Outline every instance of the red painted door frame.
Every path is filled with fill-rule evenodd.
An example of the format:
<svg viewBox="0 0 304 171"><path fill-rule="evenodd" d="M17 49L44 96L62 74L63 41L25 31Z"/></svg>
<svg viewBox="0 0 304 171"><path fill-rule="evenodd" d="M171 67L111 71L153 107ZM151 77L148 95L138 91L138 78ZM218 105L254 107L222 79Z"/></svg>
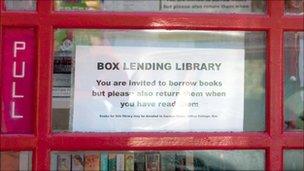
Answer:
<svg viewBox="0 0 304 171"><path fill-rule="evenodd" d="M50 170L50 150L63 150L67 151L74 150L187 150L220 149L261 149L266 151L266 170L283 170L283 149L304 149L304 132L283 132L283 125L283 69L284 65L283 52L283 32L288 31L304 31L303 16L284 16L284 0L267 0L267 13L263 15L231 14L199 14L177 13L156 13L112 12L54 12L53 7L53 0L38 0L36 12L15 12L3 11L3 0L0 0L1 16L1 32L3 27L28 27L35 28L37 32L37 73L35 114L36 118L34 133L30 135L18 134L19 135L4 134L0 135L1 140L0 151L12 150L17 151L22 150L33 151L33 170ZM265 31L267 35L266 84L266 132L226 133L103 133L52 133L51 128L52 74L53 52L53 33L55 28L88 28L111 29L169 29L192 30L216 30Z"/></svg>

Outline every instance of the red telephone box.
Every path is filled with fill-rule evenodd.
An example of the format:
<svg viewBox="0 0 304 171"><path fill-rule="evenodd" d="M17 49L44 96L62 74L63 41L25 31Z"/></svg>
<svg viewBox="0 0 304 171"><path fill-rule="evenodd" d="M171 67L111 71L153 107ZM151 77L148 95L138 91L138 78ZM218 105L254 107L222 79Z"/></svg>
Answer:
<svg viewBox="0 0 304 171"><path fill-rule="evenodd" d="M1 17L1 44L0 48L1 52L0 65L4 67L7 34L10 30L27 29L32 30L34 44L27 44L36 50L28 53L34 57L32 66L25 65L26 69L32 67L33 81L31 86L33 95L31 113L34 118L27 118L32 121L32 131L21 131L28 128L22 128L20 133L1 132L1 140L0 147L1 151L33 151L32 170L50 170L51 164L51 151L58 151L150 151L211 150L265 150L265 170L284 170L284 150L304 150L304 136L303 131L284 131L284 79L285 66L284 57L284 34L288 32L304 32L303 15L286 15L284 1L278 1L270 0L266 2L266 9L264 14L237 14L215 13L188 13L180 12L176 13L166 12L122 12L54 11L54 1L48 0L37 0L37 11L14 11L4 10L4 1L0 1ZM134 30L139 31L144 30L221 31L252 31L260 31L266 33L265 46L265 127L264 131L242 132L159 132L155 131L149 132L97 132L93 133L79 132L52 132L52 125L52 99L52 86L54 63L54 33L59 29L94 29L117 30ZM0 70L1 90L7 83L3 81L6 73ZM1 91L1 101L7 95ZM3 107L1 102L1 114L3 114ZM22 62L16 66L22 68ZM18 90L14 97L18 97ZM21 43L19 49L23 48ZM21 73L19 69L17 73Z"/></svg>

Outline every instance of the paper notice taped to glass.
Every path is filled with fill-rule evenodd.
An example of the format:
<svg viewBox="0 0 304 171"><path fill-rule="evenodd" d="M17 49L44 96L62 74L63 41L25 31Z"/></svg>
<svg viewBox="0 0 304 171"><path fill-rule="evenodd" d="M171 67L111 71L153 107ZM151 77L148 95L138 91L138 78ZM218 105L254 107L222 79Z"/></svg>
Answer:
<svg viewBox="0 0 304 171"><path fill-rule="evenodd" d="M77 46L76 51L73 96L71 115L72 131L115 132L191 132L236 131L243 131L244 105L244 49L188 48L137 47L109 46Z"/></svg>
<svg viewBox="0 0 304 171"><path fill-rule="evenodd" d="M239 0L235 1L231 0L191 0L187 1L173 0L165 0L161 1L161 11L168 11L189 12L195 12L216 13L248 13L252 11L252 3L254 3L250 0Z"/></svg>

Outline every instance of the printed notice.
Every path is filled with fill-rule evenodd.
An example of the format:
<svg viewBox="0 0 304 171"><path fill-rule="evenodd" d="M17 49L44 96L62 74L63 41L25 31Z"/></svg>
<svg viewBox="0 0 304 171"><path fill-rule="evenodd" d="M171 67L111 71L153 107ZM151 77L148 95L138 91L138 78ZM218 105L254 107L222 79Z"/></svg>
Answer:
<svg viewBox="0 0 304 171"><path fill-rule="evenodd" d="M76 46L76 52L72 112L72 131L115 132L143 132L147 131L168 132L191 132L204 131L208 132L219 131L243 131L244 105L244 49L176 48L141 47L101 46Z"/></svg>
<svg viewBox="0 0 304 171"><path fill-rule="evenodd" d="M189 12L195 12L216 13L233 13L231 12L238 13L247 13L251 12L252 6L252 1L250 0L162 0L161 7L161 11L168 11Z"/></svg>

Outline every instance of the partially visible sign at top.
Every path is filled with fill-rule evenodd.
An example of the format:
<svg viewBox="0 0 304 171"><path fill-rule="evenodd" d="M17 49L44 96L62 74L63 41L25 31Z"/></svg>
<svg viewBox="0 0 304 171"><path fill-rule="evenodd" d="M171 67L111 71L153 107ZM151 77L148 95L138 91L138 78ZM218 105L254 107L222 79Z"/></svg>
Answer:
<svg viewBox="0 0 304 171"><path fill-rule="evenodd" d="M179 0L162 0L161 7L161 11L168 11L189 12L194 12L215 13L235 13L237 12L242 13L247 13L251 12L251 7L252 1L250 0L236 0L238 1L232 0L194 0L186 1L188 0L183 1Z"/></svg>
<svg viewBox="0 0 304 171"><path fill-rule="evenodd" d="M35 87L35 77L36 71L35 66L35 52L36 42L34 29L26 28L5 28L3 31L2 57L1 70L1 92L2 96L1 103L1 109L2 113L1 118L1 132L6 133L32 133L34 126L34 109L35 103L34 99L35 95L34 93Z"/></svg>
<svg viewBox="0 0 304 171"><path fill-rule="evenodd" d="M128 11L132 12L139 11L165 12L174 12L213 13L260 13L264 11L264 0L106 0L98 1L84 0L82 1L75 1L71 2L65 1L56 1L55 9L57 10L78 11L82 10L91 11Z"/></svg>

